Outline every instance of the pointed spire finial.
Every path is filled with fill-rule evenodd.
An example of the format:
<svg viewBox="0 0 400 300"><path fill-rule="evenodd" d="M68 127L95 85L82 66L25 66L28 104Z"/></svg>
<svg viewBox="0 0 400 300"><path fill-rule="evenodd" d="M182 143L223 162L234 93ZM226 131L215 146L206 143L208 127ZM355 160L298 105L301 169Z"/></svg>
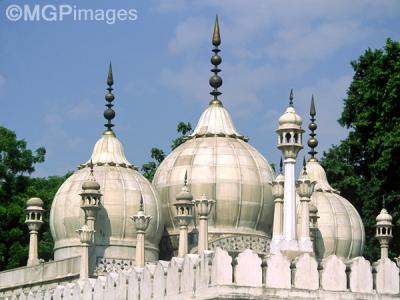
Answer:
<svg viewBox="0 0 400 300"><path fill-rule="evenodd" d="M108 74L107 81L107 85L109 85L111 87L114 83L113 79L112 66L111 62L110 61Z"/></svg>
<svg viewBox="0 0 400 300"><path fill-rule="evenodd" d="M280 159L280 164L279 165L280 169L278 170L280 170L280 174L282 174L283 170L283 165L282 156Z"/></svg>
<svg viewBox="0 0 400 300"><path fill-rule="evenodd" d="M144 212L143 197L143 195L141 195L140 202L140 206L139 211Z"/></svg>
<svg viewBox="0 0 400 300"><path fill-rule="evenodd" d="M293 98L294 100L293 93L293 89L291 89L290 92L289 101L290 99L289 106L293 107Z"/></svg>
<svg viewBox="0 0 400 300"><path fill-rule="evenodd" d="M107 84L108 86L107 91L108 91L105 96L105 101L106 99L107 103L105 106L108 108L104 111L104 116L107 121L108 122L104 125L107 129L104 134L109 134L114 135L112 128L113 126L114 128L114 124L111 123L111 121L115 116L115 112L112 108L114 105L112 103L115 98L112 92L113 90L112 85L114 84L111 61L110 62L107 79Z"/></svg>
<svg viewBox="0 0 400 300"><path fill-rule="evenodd" d="M382 201L382 208L385 209L386 200L384 195L383 194Z"/></svg>
<svg viewBox="0 0 400 300"><path fill-rule="evenodd" d="M210 77L209 82L210 86L214 89L209 93L214 97L210 102L210 104L222 105L222 103L218 98L222 93L218 91L218 88L221 87L222 83L223 83L222 78L217 74L222 71L217 66L221 64L222 60L222 58L217 54L221 51L217 48L221 43L219 25L218 20L218 16L216 16L216 19L214 29L212 42L214 46L214 49L212 50L214 53L211 58L211 62L214 66L211 70L214 74Z"/></svg>
<svg viewBox="0 0 400 300"><path fill-rule="evenodd" d="M314 101L314 95L312 94L310 109L310 115L311 117L315 117L316 113Z"/></svg>
<svg viewBox="0 0 400 300"><path fill-rule="evenodd" d="M319 152L315 151L315 147L316 148L318 144L318 140L315 138L316 136L315 130L317 129L317 124L315 123L316 119L315 118L316 112L314 100L314 96L312 94L310 109L310 116L311 116L310 120L311 122L308 127L311 132L310 137L308 141L308 146L310 147L310 151L307 153L309 153L311 157L310 157L309 161L317 161L317 158L314 156Z"/></svg>
<svg viewBox="0 0 400 300"><path fill-rule="evenodd" d="M303 157L303 169L305 173L306 171L306 160L304 155Z"/></svg>
<svg viewBox="0 0 400 300"><path fill-rule="evenodd" d="M185 171L184 182L184 186L187 186L187 170Z"/></svg>
<svg viewBox="0 0 400 300"><path fill-rule="evenodd" d="M213 37L212 42L214 46L219 46L221 43L220 32L219 28L218 15L216 15L215 23L214 28Z"/></svg>

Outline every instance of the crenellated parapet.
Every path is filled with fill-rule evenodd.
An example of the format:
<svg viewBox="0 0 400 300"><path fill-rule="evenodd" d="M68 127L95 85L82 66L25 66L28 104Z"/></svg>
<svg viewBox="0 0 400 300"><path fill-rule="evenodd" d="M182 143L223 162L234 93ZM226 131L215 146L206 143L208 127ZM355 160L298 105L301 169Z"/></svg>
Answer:
<svg viewBox="0 0 400 300"><path fill-rule="evenodd" d="M214 251L205 251L199 255L195 254L188 254L181 258L173 258L170 262L160 261L153 263L146 263L144 268L131 267L116 272L112 271L105 276L100 276L96 279L91 278L53 287L33 290L23 289L7 294L8 299L14 298L23 299L150 299L215 299L222 296L239 297L257 299L274 299L274 297L304 299L400 299L399 288L399 269L394 262L387 258L381 259L372 265L361 256L348 261L344 261L333 254L319 262L310 253L305 253L291 260L279 251L267 256L261 257L250 249L245 250L233 258L225 251L218 248ZM7 299L4 292L0 290L0 299Z"/></svg>

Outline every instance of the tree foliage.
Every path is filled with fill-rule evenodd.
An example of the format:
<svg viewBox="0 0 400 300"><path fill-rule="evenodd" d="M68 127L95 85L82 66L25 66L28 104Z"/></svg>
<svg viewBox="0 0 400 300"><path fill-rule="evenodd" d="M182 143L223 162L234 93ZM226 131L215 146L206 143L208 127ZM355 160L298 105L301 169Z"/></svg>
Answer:
<svg viewBox="0 0 400 300"><path fill-rule="evenodd" d="M334 187L340 190L343 196L351 200L361 214L366 230L366 240L365 255L373 260L377 258L379 247L374 238L374 232L375 218L382 208L382 201L385 197L386 207L393 217L395 225L400 225L400 104L400 43L388 39L384 48L375 50L369 49L355 61L350 62L355 72L344 103L344 108L338 123L349 129L348 137L325 153L321 163L325 168L329 179ZM392 243L392 255L400 255L400 245L398 237ZM400 234L399 229L395 227L395 233Z"/></svg>
<svg viewBox="0 0 400 300"><path fill-rule="evenodd" d="M152 148L150 152L153 160L147 163L143 164L142 169L143 174L149 181L153 180L156 170L163 160L165 159L166 155L162 149L158 148ZM192 133L192 128L191 123L180 122L177 126L177 131L180 135L172 141L171 146L172 151L184 142L187 137Z"/></svg>
<svg viewBox="0 0 400 300"><path fill-rule="evenodd" d="M46 211L44 218L45 222L40 232L39 257L47 260L52 258L53 246L53 242L49 230L48 219L51 203L55 193L66 177L32 178L29 176L35 170L34 165L43 162L45 157L45 149L41 147L33 152L27 148L27 144L25 140L18 140L16 134L12 131L4 127L0 127L0 270L18 267L26 264L28 253L29 235L27 227L24 223L26 202L30 197L40 197L44 202L44 207Z"/></svg>

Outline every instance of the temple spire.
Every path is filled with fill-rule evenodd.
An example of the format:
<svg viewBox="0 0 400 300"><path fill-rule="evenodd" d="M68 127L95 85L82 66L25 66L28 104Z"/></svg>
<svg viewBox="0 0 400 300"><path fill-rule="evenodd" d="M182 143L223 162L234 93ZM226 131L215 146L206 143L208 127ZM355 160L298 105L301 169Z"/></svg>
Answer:
<svg viewBox="0 0 400 300"><path fill-rule="evenodd" d="M114 105L112 103L115 98L112 92L113 90L112 85L114 84L111 61L109 67L109 69L107 79L107 84L108 86L107 91L108 91L105 96L105 101L106 99L107 103L105 106L108 108L104 111L104 116L107 121L108 122L104 125L107 129L104 133L104 134L115 135L112 129L113 126L114 128L114 124L111 123L111 121L115 116L115 112L112 108Z"/></svg>
<svg viewBox="0 0 400 300"><path fill-rule="evenodd" d="M317 158L314 156L319 152L315 151L315 146L316 148L318 144L318 140L314 137L316 136L315 130L317 129L317 124L315 123L316 119L315 120L316 111L314 101L314 97L312 94L310 109L310 116L311 116L310 120L311 122L308 127L309 127L310 131L311 131L309 140L308 141L308 146L310 147L310 151L307 153L309 153L311 157L310 157L309 161L317 161Z"/></svg>
<svg viewBox="0 0 400 300"><path fill-rule="evenodd" d="M218 16L216 16L215 24L214 29L212 41L213 46L214 44L214 49L212 50L214 53L211 58L211 62L214 67L210 70L215 74L210 77L209 82L210 86L214 89L209 93L214 97L211 101L210 104L222 105L222 103L218 98L222 93L218 91L218 88L221 87L222 83L222 78L217 74L222 71L217 66L221 64L222 60L222 59L218 54L220 51L218 47L221 43L219 24L218 20Z"/></svg>

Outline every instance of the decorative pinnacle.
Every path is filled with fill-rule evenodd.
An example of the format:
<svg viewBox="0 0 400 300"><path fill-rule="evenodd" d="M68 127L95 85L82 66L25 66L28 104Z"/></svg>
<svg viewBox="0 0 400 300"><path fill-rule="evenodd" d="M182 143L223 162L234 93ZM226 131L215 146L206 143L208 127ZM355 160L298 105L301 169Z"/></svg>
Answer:
<svg viewBox="0 0 400 300"><path fill-rule="evenodd" d="M310 116L311 116L310 120L311 122L308 127L309 127L310 131L311 131L309 140L308 141L308 146L312 149L307 153L309 153L311 157L310 157L309 161L318 161L315 157L315 155L319 152L315 151L315 146L316 148L318 144L318 140L314 137L316 136L315 130L317 129L317 124L315 123L316 119L315 120L316 111L314 101L314 97L312 94L310 109Z"/></svg>
<svg viewBox="0 0 400 300"><path fill-rule="evenodd" d="M293 93L293 89L291 89L290 92L289 101L290 99L289 106L292 107L293 107L293 98L294 100Z"/></svg>
<svg viewBox="0 0 400 300"><path fill-rule="evenodd" d="M90 176L94 176L93 169L94 166L91 158L89 165L88 165L90 169Z"/></svg>
<svg viewBox="0 0 400 300"><path fill-rule="evenodd" d="M304 156L303 158L303 170L305 174L306 172L306 161Z"/></svg>
<svg viewBox="0 0 400 300"><path fill-rule="evenodd" d="M217 48L221 43L219 25L218 20L218 16L216 16L215 24L214 29L212 41L213 46L214 44L214 49L211 51L215 53L211 56L211 63L215 66L210 70L215 74L210 77L209 82L210 86L214 89L210 93L214 98L215 99L211 100L210 104L217 104L222 105L222 103L218 98L222 93L218 91L218 88L221 87L222 83L222 78L217 74L222 71L217 66L221 64L222 60L222 58L217 54L221 51Z"/></svg>
<svg viewBox="0 0 400 300"><path fill-rule="evenodd" d="M385 209L385 206L386 202L385 204L386 200L384 195L382 198L382 208Z"/></svg>
<svg viewBox="0 0 400 300"><path fill-rule="evenodd" d="M140 202L140 206L139 211L144 212L143 197L143 195L141 195Z"/></svg>
<svg viewBox="0 0 400 300"><path fill-rule="evenodd" d="M112 66L110 61L109 68L107 79L107 84L108 86L107 91L108 91L105 96L105 101L106 99L107 103L105 106L108 108L104 111L104 116L107 121L107 124L103 125L107 128L106 133L113 133L112 127L115 125L111 123L111 121L115 116L115 112L112 108L114 105L112 103L115 98L112 92L113 90L112 86L114 83L112 71Z"/></svg>
<svg viewBox="0 0 400 300"><path fill-rule="evenodd" d="M283 165L282 156L280 159L280 164L279 165L280 169L278 170L280 170L280 174L282 174L283 170Z"/></svg>
<svg viewBox="0 0 400 300"><path fill-rule="evenodd" d="M187 186L187 170L185 171L184 182L184 186Z"/></svg>

